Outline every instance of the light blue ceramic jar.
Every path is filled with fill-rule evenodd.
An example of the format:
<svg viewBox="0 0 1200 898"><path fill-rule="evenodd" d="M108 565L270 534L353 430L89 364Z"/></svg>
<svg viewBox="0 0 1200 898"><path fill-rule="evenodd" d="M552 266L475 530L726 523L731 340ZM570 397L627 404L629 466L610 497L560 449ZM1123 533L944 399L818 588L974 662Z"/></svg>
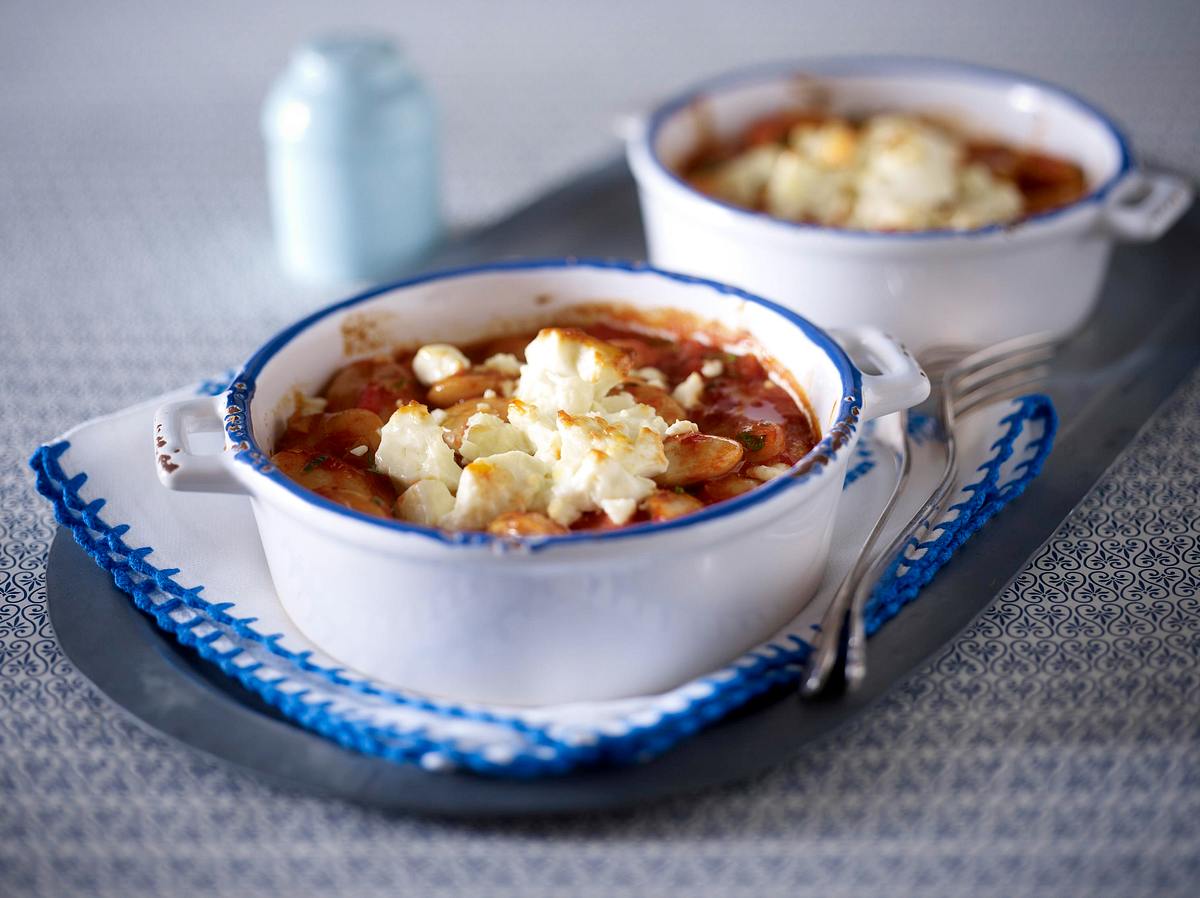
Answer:
<svg viewBox="0 0 1200 898"><path fill-rule="evenodd" d="M324 284L388 278L435 244L441 229L439 208L434 111L429 95L393 43L384 37L334 36L316 39L299 47L268 95L263 109L262 126L267 148L269 187L276 242L281 264L290 275L307 282Z"/></svg>

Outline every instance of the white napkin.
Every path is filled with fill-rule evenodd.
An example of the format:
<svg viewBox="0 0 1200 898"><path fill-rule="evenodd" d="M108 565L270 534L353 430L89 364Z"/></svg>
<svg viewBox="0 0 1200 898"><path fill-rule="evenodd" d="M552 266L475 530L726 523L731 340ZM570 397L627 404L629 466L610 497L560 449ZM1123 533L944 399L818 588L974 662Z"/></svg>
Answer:
<svg viewBox="0 0 1200 898"><path fill-rule="evenodd" d="M162 627L300 724L355 750L438 771L463 767L490 774L538 776L592 764L632 762L655 756L764 691L799 679L812 636L837 584L851 564L895 482L898 465L879 428L899 426L896 416L866 425L845 484L854 500L841 502L827 574L821 591L785 629L724 668L656 696L525 709L444 703L340 669L293 625L278 602L262 552L248 498L173 492L158 484L150 441L154 409L164 401L198 392L194 387L82 424L37 450L31 460L39 491L54 504L56 516L130 597ZM960 422L956 433L960 455L958 494L952 509L921 541L915 540L874 592L868 611L868 632L874 632L914 597L962 542L1020 492L1039 471L1051 447L1056 421L1049 398L1035 395L981 409ZM933 420L915 417L909 422L912 474L892 520L897 529L924 500L940 475L945 448ZM221 393L220 382L206 382L200 390Z"/></svg>

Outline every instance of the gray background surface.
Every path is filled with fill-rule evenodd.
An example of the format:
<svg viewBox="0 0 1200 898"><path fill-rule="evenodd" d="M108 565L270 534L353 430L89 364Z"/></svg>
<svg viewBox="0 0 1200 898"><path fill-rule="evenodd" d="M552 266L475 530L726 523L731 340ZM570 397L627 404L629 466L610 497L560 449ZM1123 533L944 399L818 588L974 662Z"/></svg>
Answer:
<svg viewBox="0 0 1200 898"><path fill-rule="evenodd" d="M479 221L615 150L611 120L722 69L768 59L843 53L891 53L948 56L1025 71L1083 93L1125 123L1144 151L1169 164L1200 174L1200 5L1190 0L1059 2L1052 0L960 0L763 2L759 0L551 2L245 3L223 1L206 3L7 3L0 15L0 102L6 125L0 146L89 173L135 174L153 162L184 177L242 178L264 228L256 105L293 44L320 29L361 26L386 29L401 37L440 101L444 118L447 207L455 221Z"/></svg>
<svg viewBox="0 0 1200 898"><path fill-rule="evenodd" d="M610 120L713 71L763 58L863 51L947 55L1025 70L1082 92L1123 120L1146 156L1200 174L1200 3L1021 3L742 3L136 4L7 3L0 7L0 499L0 894L690 895L835 894L1192 894L1200 875L1200 757L1198 656L1200 392L1194 384L1046 547L990 614L870 719L753 784L632 814L571 822L476 826L389 819L347 806L275 793L138 730L102 702L58 654L45 622L42 574L52 524L21 463L35 444L79 420L226 367L282 323L342 291L294 289L278 276L271 257L257 120L258 102L293 42L328 25L377 25L402 35L440 102L444 120L446 209L456 227L484 221L616 149Z"/></svg>

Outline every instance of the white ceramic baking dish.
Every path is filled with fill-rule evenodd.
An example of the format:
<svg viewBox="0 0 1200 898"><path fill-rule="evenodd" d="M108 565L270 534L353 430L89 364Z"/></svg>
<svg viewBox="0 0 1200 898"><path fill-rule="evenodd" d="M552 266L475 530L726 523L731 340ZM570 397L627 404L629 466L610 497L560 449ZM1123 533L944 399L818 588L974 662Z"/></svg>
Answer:
<svg viewBox="0 0 1200 898"><path fill-rule="evenodd" d="M794 615L816 589L821 579L845 472L864 421L917 403L928 393L926 377L898 345L869 328L846 333L857 357L868 357L881 374L863 375L833 338L789 310L723 285L622 263L569 261L515 262L428 276L364 294L310 316L271 339L250 359L225 396L170 403L158 411L160 478L171 489L244 493L251 498L264 550L282 604L303 633L345 666L396 685L445 698L523 705L621 697L663 690L719 666L769 635ZM296 389L315 394L338 366L386 347L434 341L468 342L511 329L520 322L545 323L576 304L614 302L644 310L677 309L747 334L788 370L810 401L824 439L788 476L684 519L599 533L580 533L517 544L485 533L449 533L358 514L297 486L269 463L272 445L294 407ZM188 437L201 430L224 430L225 450L218 454L192 453Z"/></svg>
<svg viewBox="0 0 1200 898"><path fill-rule="evenodd" d="M627 155L638 186L650 259L654 265L721 280L779 301L826 327L871 323L899 337L914 352L936 345L982 345L1037 331L1064 336L1081 326L1095 306L1113 244L1117 241L1151 241L1162 235L1191 204L1192 186L1178 177L1139 170L1122 131L1099 110L1061 89L1023 76L960 63L908 59L842 58L780 64L737 72L701 84L659 107L648 118L627 122ZM686 184L675 171L706 139L736 136L754 119L797 106L852 116L890 110L930 114L959 124L966 132L1065 157L1083 166L1091 190L1079 202L1008 225L961 231L887 233L836 229L786 221L711 199Z"/></svg>

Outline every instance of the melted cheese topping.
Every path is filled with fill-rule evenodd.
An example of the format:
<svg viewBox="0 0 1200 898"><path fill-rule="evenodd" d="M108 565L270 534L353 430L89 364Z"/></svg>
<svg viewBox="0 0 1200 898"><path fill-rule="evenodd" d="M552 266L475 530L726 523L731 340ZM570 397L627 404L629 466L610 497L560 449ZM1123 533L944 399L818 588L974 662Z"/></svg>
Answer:
<svg viewBox="0 0 1200 898"><path fill-rule="evenodd" d="M857 129L844 122L802 123L792 128L786 148L771 144L749 150L724 163L704 183L716 196L739 205L762 208L776 217L833 226L877 230L916 230L940 228L969 228L1014 220L1022 214L1023 198L1014 183L994 176L986 166L965 164L966 141L944 129L913 116L889 114L870 117Z"/></svg>
<svg viewBox="0 0 1200 898"><path fill-rule="evenodd" d="M686 379L676 386L672 394L674 399L686 409L692 408L699 404L704 388L703 380L700 373L692 372Z"/></svg>
<svg viewBox="0 0 1200 898"><path fill-rule="evenodd" d="M559 448L558 459L552 468L553 489L547 512L552 519L565 526L587 511L600 508L617 524L625 524L636 510L638 502L656 489L652 477L665 471L668 465L662 442L667 423L650 407L636 403L617 412L596 411L584 416L573 416L561 411L557 415L556 425Z"/></svg>
<svg viewBox="0 0 1200 898"><path fill-rule="evenodd" d="M548 477L546 466L532 456L520 451L510 451L471 462L463 471L453 511L442 521L443 525L455 529L484 529L495 517L507 512L539 511L545 508Z"/></svg>
<svg viewBox="0 0 1200 898"><path fill-rule="evenodd" d="M482 412L474 414L469 420L459 451L462 458L469 463L477 459L512 451L532 452L532 444L522 431L493 414Z"/></svg>
<svg viewBox="0 0 1200 898"><path fill-rule="evenodd" d="M619 348L571 328L546 328L526 348L526 364L522 367L515 397L545 410L562 410L572 414L585 414L626 376L624 353Z"/></svg>
<svg viewBox="0 0 1200 898"><path fill-rule="evenodd" d="M455 497L441 480L419 480L403 492L396 505L396 513L403 520L427 526L438 527L455 508Z"/></svg>
<svg viewBox="0 0 1200 898"><path fill-rule="evenodd" d="M383 427L375 465L405 489L396 508L404 520L455 529L485 529L497 516L510 512L541 512L566 527L588 512L601 511L617 524L625 524L656 487L652 478L668 469L663 436L698 431L694 423L682 420L670 426L655 410L623 392L612 392L628 375L626 354L619 348L572 328L547 328L526 347L526 361L505 419L483 410L468 418L459 453L467 467L460 469L439 423L424 407L414 402L397 410ZM698 399L703 382L694 374L697 383L689 388Z"/></svg>
<svg viewBox="0 0 1200 898"><path fill-rule="evenodd" d="M765 144L740 154L721 166L713 179L712 188L717 195L737 205L748 206L756 205L763 189L781 153L781 149L773 144Z"/></svg>
<svg viewBox="0 0 1200 898"><path fill-rule="evenodd" d="M412 363L414 374L422 384L428 386L441 381L465 370L470 367L470 360L457 348L448 344L430 344L421 347L414 355Z"/></svg>
<svg viewBox="0 0 1200 898"><path fill-rule="evenodd" d="M482 363L482 367L498 371L503 374L514 377L519 376L520 373L521 363L517 357L510 353L498 353L489 357Z"/></svg>
<svg viewBox="0 0 1200 898"><path fill-rule="evenodd" d="M380 431L380 444L375 456L376 467L399 485L406 487L425 479L439 480L451 490L458 488L461 473L453 451L443 439L443 429L433 418L425 406L413 401L395 411Z"/></svg>
<svg viewBox="0 0 1200 898"><path fill-rule="evenodd" d="M526 350L526 362L509 412L509 422L528 437L537 458L550 466L551 487L547 513L557 523L568 526L588 511L602 510L616 524L626 523L636 511L638 503L656 489L652 477L666 470L666 457L661 443L668 426L652 407L637 402L628 393L609 393L626 375L624 354L611 346L572 329L544 329Z"/></svg>

